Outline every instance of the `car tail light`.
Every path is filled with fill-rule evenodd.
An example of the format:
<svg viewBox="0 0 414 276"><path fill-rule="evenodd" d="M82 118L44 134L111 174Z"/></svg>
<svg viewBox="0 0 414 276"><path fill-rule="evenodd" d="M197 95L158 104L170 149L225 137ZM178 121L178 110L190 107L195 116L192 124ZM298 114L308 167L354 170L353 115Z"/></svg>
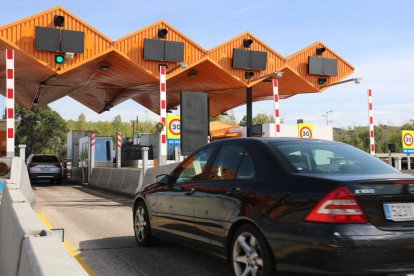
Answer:
<svg viewBox="0 0 414 276"><path fill-rule="evenodd" d="M61 164L59 163L54 163L53 166L55 166L59 168L61 168Z"/></svg>
<svg viewBox="0 0 414 276"><path fill-rule="evenodd" d="M414 184L414 180L401 180L399 181L394 181L393 184L398 184L405 185Z"/></svg>
<svg viewBox="0 0 414 276"><path fill-rule="evenodd" d="M31 163L30 162L29 167L33 167L37 165L36 163Z"/></svg>
<svg viewBox="0 0 414 276"><path fill-rule="evenodd" d="M306 218L306 221L329 223L349 224L354 223L366 223L367 220L356 198L349 189L350 188L344 186L336 189L332 191L320 200Z"/></svg>

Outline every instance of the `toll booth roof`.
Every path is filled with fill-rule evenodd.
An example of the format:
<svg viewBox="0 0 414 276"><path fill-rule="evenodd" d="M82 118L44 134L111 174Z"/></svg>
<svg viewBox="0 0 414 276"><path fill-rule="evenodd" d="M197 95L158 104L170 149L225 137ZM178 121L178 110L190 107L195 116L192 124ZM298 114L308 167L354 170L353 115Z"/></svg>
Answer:
<svg viewBox="0 0 414 276"><path fill-rule="evenodd" d="M271 78L278 72L284 72L278 83L279 94L281 99L304 93L317 93L326 90L329 86L342 80L354 72L354 67L321 42L316 42L287 57L282 56L251 33L246 32L210 50L206 50L169 24L162 20L119 39L114 41L92 27L63 7L59 6L0 27L0 50L13 49L15 66L15 98L18 103L30 109L44 106L65 96L69 96L100 114L130 98L154 112L159 114L160 106L159 94L160 86L160 78L159 67L160 63L167 64L167 110L180 104L180 91L208 92L210 102L210 115L214 116L230 109L246 103L246 88L253 88L253 101L273 99L273 88ZM64 26L60 29L71 32L61 32L66 35L83 34L83 48L74 53L62 50L64 63L56 63L56 51L38 50L40 41L39 28L49 28L54 26L54 15L64 16ZM145 40L158 38L160 29L167 30L166 40L173 45L182 45L184 53L183 60L188 66L184 68L174 61L154 61L144 57ZM315 56L337 61L337 75L322 76L308 73L309 58ZM241 69L233 63L235 52L251 55L261 52L267 57L264 68ZM6 87L5 68L1 66L0 87ZM0 64L5 64L5 55L1 54ZM317 49L325 49L319 56ZM253 42L246 47L245 40ZM61 42L67 41L61 36Z"/></svg>

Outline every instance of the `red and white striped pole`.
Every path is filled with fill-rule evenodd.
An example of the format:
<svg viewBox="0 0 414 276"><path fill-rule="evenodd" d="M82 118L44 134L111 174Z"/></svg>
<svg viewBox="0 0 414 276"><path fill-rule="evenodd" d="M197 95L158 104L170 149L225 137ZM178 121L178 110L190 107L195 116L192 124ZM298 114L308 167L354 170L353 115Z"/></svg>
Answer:
<svg viewBox="0 0 414 276"><path fill-rule="evenodd" d="M163 124L163 128L160 134L160 145L158 161L159 159L159 165L164 165L166 164L167 152L166 129L166 113L167 115L166 108L166 73L167 67L164 65L160 65L160 115L161 121Z"/></svg>
<svg viewBox="0 0 414 276"><path fill-rule="evenodd" d="M273 92L274 99L275 117L275 131L276 137L280 137L280 113L279 96L278 83L278 79L274 79L272 80Z"/></svg>
<svg viewBox="0 0 414 276"><path fill-rule="evenodd" d="M95 148L95 134L96 136L95 132L92 132L91 135L91 150L94 150Z"/></svg>
<svg viewBox="0 0 414 276"><path fill-rule="evenodd" d="M87 182L89 182L89 178L90 179L92 174L92 170L95 166L95 136L96 136L95 132L93 132L91 133L90 142L90 149L91 147L90 154L90 162L89 166Z"/></svg>
<svg viewBox="0 0 414 276"><path fill-rule="evenodd" d="M118 132L117 135L117 168L120 168L121 166L121 144L122 146L121 132Z"/></svg>
<svg viewBox="0 0 414 276"><path fill-rule="evenodd" d="M6 114L7 118L6 124L7 130L7 157L14 157L15 139L14 141L15 135L15 119L14 113L15 115L15 90L14 92L15 87L14 76L15 75L14 68L14 50L10 49L6 49L6 87L7 95L6 106L7 110Z"/></svg>
<svg viewBox="0 0 414 276"><path fill-rule="evenodd" d="M369 126L370 144L370 151L371 155L375 155L375 145L374 130L373 111L372 93L372 89L368 89L368 102Z"/></svg>

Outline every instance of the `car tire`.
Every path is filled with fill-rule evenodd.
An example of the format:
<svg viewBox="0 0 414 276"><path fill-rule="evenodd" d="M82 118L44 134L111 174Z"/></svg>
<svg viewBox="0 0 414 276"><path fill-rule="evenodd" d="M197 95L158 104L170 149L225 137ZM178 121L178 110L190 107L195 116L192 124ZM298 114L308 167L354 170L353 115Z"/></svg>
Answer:
<svg viewBox="0 0 414 276"><path fill-rule="evenodd" d="M56 178L56 184L62 184L62 178L58 178L57 180Z"/></svg>
<svg viewBox="0 0 414 276"><path fill-rule="evenodd" d="M235 276L244 275L261 275L265 276L276 275L275 262L269 246L264 237L256 227L249 224L244 224L235 233L230 249L231 257L231 264Z"/></svg>
<svg viewBox="0 0 414 276"><path fill-rule="evenodd" d="M134 228L135 238L139 246L143 247L150 246L154 245L157 241L157 239L156 238L152 236L150 224L149 215L146 206L144 202L141 201L137 203L137 204L134 211Z"/></svg>

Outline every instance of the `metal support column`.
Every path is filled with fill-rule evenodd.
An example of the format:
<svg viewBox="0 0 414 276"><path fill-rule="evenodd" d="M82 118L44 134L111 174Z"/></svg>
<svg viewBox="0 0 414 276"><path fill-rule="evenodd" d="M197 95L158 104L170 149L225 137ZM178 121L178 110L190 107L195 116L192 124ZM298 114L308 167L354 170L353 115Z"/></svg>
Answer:
<svg viewBox="0 0 414 276"><path fill-rule="evenodd" d="M248 87L247 89L246 87L246 135L247 137L251 137L252 135L252 98L253 91L252 87Z"/></svg>

